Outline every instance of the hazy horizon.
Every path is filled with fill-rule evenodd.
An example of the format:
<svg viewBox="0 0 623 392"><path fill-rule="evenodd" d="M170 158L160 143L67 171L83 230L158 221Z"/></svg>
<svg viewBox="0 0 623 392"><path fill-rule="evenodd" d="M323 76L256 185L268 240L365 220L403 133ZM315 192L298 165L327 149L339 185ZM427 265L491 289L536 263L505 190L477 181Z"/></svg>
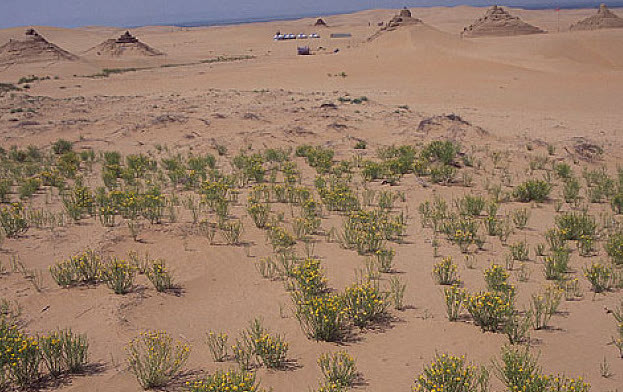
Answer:
<svg viewBox="0 0 623 392"><path fill-rule="evenodd" d="M260 3L248 0L234 0L227 2L211 0L179 0L175 2L168 0L80 0L30 0L26 3L22 0L2 0L0 4L0 28L4 28L31 25L46 25L62 27L72 27L92 25L103 25L124 27L129 26L168 24L180 24L198 22L238 21L300 16L323 15L371 9L386 8L469 5L478 6L485 6L496 2L483 0L462 1L448 0L421 0L417 1L399 0L334 0L298 1L266 0ZM517 0L498 3L502 5L532 8L579 7L597 7L601 1L579 0L556 1L552 0ZM608 3L614 6L623 5L623 1L619 0Z"/></svg>

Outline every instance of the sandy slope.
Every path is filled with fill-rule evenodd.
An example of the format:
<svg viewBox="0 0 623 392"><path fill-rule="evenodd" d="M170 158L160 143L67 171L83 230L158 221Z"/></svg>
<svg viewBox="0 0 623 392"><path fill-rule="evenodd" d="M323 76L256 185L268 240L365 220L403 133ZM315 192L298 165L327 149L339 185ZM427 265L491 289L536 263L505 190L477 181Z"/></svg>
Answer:
<svg viewBox="0 0 623 392"><path fill-rule="evenodd" d="M22 93L0 97L0 134L3 146L36 144L43 147L60 137L77 142L77 146L125 152L152 151L157 143L179 151L213 151L214 143L226 144L232 154L250 142L255 149L305 143L334 145L341 160L352 154L352 136L370 141L369 157L377 146L418 142L443 135L418 135L415 130L421 118L452 111L490 132L488 136L467 135L464 144L511 151L510 165L521 179L531 153L524 149L525 142L555 144L559 160L565 158L564 148L580 135L605 146L608 168L622 163L623 30L567 32L569 24L592 14L594 10L560 10L560 34L555 12L512 9L513 14L551 33L538 36L460 39L459 32L485 12L479 7L413 9L426 24L386 33L369 43L366 39L377 31L376 23L390 19L395 11L381 10L326 17L329 28L312 28L315 19L205 28L145 27L131 30L140 40L166 53L158 58L99 59L84 52L106 39L117 36L124 30L106 27L67 29L34 26L48 40L81 57L80 61L30 64L0 69L1 82L15 82L23 75L56 76L60 79L35 82L27 93L38 98L30 103ZM279 306L290 302L280 282L262 280L252 262L270 253L262 232L254 227L241 204L233 210L245 220L245 239L253 243L248 255L244 247L212 246L193 233L187 211L179 211L179 222L146 229L141 245L134 243L123 228L105 229L95 220L50 231L32 229L24 239L6 241L2 246L1 260L16 252L27 266L45 271L52 263L90 246L118 256L132 249L169 260L186 292L182 297L159 295L147 289L119 298L105 288L60 290L46 273L44 292L38 293L17 274L0 277L0 296L21 301L28 330L39 331L65 325L88 333L92 343L92 358L104 367L98 374L75 378L63 391L139 391L137 383L125 368L123 345L144 328L163 328L195 345L189 368L209 371L232 365L214 365L202 340L207 329L226 330L232 335L254 317L260 315L271 329L286 334L300 368L289 372L259 372L264 385L279 391L307 391L320 377L315 361L319 354L338 346L306 340L290 310L281 318ZM415 375L437 350L464 353L477 362L488 363L505 341L504 335L482 334L474 325L447 322L439 288L429 277L433 259L428 230L421 229L416 210L420 202L438 194L455 198L466 191L459 187L423 189L411 175L398 187L409 195L410 222L406 243L397 246L396 267L408 284L406 303L410 305L387 330L362 332L359 340L343 346L356 357L367 384L355 389L369 391L409 390ZM616 304L621 292L593 298L584 279L585 299L563 304L564 315L553 318L554 330L534 332L546 371L586 376L595 391L609 391L623 384L623 365L607 342L613 331L612 317L603 310ZM323 241L315 250L322 258L332 287L342 288L354 280L353 269L362 268L362 257ZM502 263L506 250L497 244L479 257L476 271L465 268L455 247L444 249L461 263L461 274L469 288L483 287L482 271L494 258ZM541 243L540 233L553 224L554 206L552 202L534 210L529 229L513 238ZM297 42L273 42L272 35L276 32L320 32L322 39L309 41L315 56L296 57ZM337 111L319 109L319 105L346 95L369 97L366 105L340 105ZM522 301L543 282L540 266L530 263L533 279L521 285ZM86 77L107 68L148 68L103 78ZM598 364L607 354L614 377L600 378ZM253 59L199 64L201 60L245 55ZM22 29L0 30L0 43L23 33ZM11 107L36 107L35 114L10 114ZM352 32L352 39L330 40L331 32ZM157 118L167 113L183 120L164 123ZM322 227L340 226L339 218L332 215ZM314 173L306 168L307 186ZM397 111L398 105L408 105L409 110ZM574 259L578 270L585 259ZM35 125L22 125L25 120L36 121ZM185 64L163 68L164 64Z"/></svg>

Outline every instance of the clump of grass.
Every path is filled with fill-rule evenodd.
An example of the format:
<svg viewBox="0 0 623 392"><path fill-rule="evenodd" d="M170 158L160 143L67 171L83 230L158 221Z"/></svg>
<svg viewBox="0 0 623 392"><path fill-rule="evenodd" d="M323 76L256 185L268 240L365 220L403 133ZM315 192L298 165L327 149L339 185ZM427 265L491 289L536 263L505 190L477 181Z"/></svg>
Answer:
<svg viewBox="0 0 623 392"><path fill-rule="evenodd" d="M552 188L551 184L543 180L529 180L521 184L516 187L513 192L513 196L517 201L526 203L532 201L539 202L543 202L547 199Z"/></svg>
<svg viewBox="0 0 623 392"><path fill-rule="evenodd" d="M296 309L295 313L303 331L312 339L322 341L333 342L338 341L342 338L345 326L345 315L342 309L342 301L340 297L336 295L323 295L306 299L299 295L293 297Z"/></svg>
<svg viewBox="0 0 623 392"><path fill-rule="evenodd" d="M250 372L243 370L230 370L226 371L217 371L216 373L209 375L205 378L192 381L187 383L187 387L190 392L209 392L226 391L249 392L262 392L265 390L261 388L254 372Z"/></svg>
<svg viewBox="0 0 623 392"><path fill-rule="evenodd" d="M456 283L460 282L457 270L457 266L453 262L451 257L446 257L440 262L435 264L433 268L433 276L437 284L444 285L452 285Z"/></svg>
<svg viewBox="0 0 623 392"><path fill-rule="evenodd" d="M130 370L137 378L138 382L145 390L162 387L166 386L179 372L187 361L190 354L190 346L184 343L174 341L170 334L162 331L150 331L142 333L128 344L126 348Z"/></svg>
<svg viewBox="0 0 623 392"><path fill-rule="evenodd" d="M562 299L563 291L555 287L549 287L541 294L532 294L531 299L529 313L532 319L533 326L536 331L547 327L550 319L557 311Z"/></svg>
<svg viewBox="0 0 623 392"><path fill-rule="evenodd" d="M128 294L134 286L134 280L136 273L136 268L126 261L121 259L114 258L108 262L102 272L102 277L110 289L112 289L115 294Z"/></svg>
<svg viewBox="0 0 623 392"><path fill-rule="evenodd" d="M511 301L507 295L490 292L483 292L471 295L467 298L466 307L468 311L474 320L475 324L479 326L484 331L498 332L506 323L513 310Z"/></svg>
<svg viewBox="0 0 623 392"><path fill-rule="evenodd" d="M344 311L356 327L364 328L382 318L386 313L388 303L386 294L381 292L377 286L369 282L352 285L346 289L342 298Z"/></svg>
<svg viewBox="0 0 623 392"><path fill-rule="evenodd" d="M176 288L172 276L163 260L156 260L149 266L145 274L154 286L158 292L166 292L172 290Z"/></svg>
<svg viewBox="0 0 623 392"><path fill-rule="evenodd" d="M447 315L450 322L455 321L459 319L461 311L464 306L467 295L464 290L457 285L452 286L444 289L444 295L446 306Z"/></svg>
<svg viewBox="0 0 623 392"><path fill-rule="evenodd" d="M606 265L597 262L593 262L589 267L584 267L584 274L588 281L591 283L592 289L595 293L601 293L610 290L612 287L612 278L613 272L612 268Z"/></svg>
<svg viewBox="0 0 623 392"><path fill-rule="evenodd" d="M339 387L346 388L352 386L358 375L355 360L349 354L344 351L340 351L332 354L326 353L321 355L318 359L318 364L327 384L334 384Z"/></svg>
<svg viewBox="0 0 623 392"><path fill-rule="evenodd" d="M466 363L464 356L456 356L445 354L437 354L431 364L424 367L422 374L417 377L415 383L414 392L433 392L442 391L465 392L472 392L477 390L484 391L481 379L480 371L476 366Z"/></svg>
<svg viewBox="0 0 623 392"><path fill-rule="evenodd" d="M212 331L207 333L206 340L207 345L213 358L215 362L223 362L227 358L228 352L228 347L227 343L228 339L228 335L225 333L216 333Z"/></svg>

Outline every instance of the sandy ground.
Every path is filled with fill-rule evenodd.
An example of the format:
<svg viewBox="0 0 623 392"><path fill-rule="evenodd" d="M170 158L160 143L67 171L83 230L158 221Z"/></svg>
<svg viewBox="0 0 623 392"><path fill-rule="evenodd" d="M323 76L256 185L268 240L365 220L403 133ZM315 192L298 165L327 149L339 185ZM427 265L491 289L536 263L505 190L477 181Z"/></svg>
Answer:
<svg viewBox="0 0 623 392"><path fill-rule="evenodd" d="M488 148L508 152L507 167L517 180L525 178L528 159L545 153L545 142L556 146L555 160L574 162L565 150L581 137L605 147L603 162L575 164L575 172L604 165L613 170L622 162L623 132L623 30L568 32L569 25L595 12L591 10L561 10L559 27L555 11L510 10L514 15L549 32L543 35L470 39L460 39L459 32L485 12L479 7L412 9L426 24L387 32L369 43L367 39L396 11L382 10L327 17L328 28L313 28L314 19L207 28L143 27L131 32L166 56L104 59L85 52L105 40L119 35L123 30L106 27L67 29L34 26L48 40L81 57L77 62L35 63L0 67L0 81L14 83L24 75L52 76L51 80L34 82L27 93L6 94L0 98L0 135L3 147L33 145L46 146L60 137L76 142L76 147L125 153L154 151L155 145L166 145L173 151L213 152L216 143L228 146L230 157L240 148L251 144L255 150L308 143L334 146L339 160L351 157L355 138L369 142L365 155L372 157L377 146L423 142L449 134L422 134L415 131L422 118L452 112L488 132L486 136L469 132L459 138L467 149ZM104 228L94 219L60 228L54 231L31 229L24 238L4 241L0 257L6 264L10 255L18 254L25 266L43 271L45 288L39 293L16 272L0 278L0 296L20 301L27 330L34 332L69 326L90 336L93 362L103 364L100 373L73 378L62 391L137 391L141 389L126 367L123 346L141 330L161 328L194 345L188 369L211 371L234 364L214 364L203 341L206 330L224 330L233 335L255 316L261 316L268 327L287 336L299 367L292 371L258 371L263 385L278 391L304 391L316 386L321 376L315 361L321 352L347 349L355 358L366 382L354 390L370 391L409 390L414 378L437 351L464 354L478 363L489 364L507 339L501 334L484 334L470 322L448 323L441 293L429 275L435 259L430 245L431 231L420 226L417 205L439 193L448 199L472 192L484 195L482 180L495 174L491 168L475 174L475 187L424 187L410 174L395 188L406 192L409 229L404 243L396 246L396 269L407 284L406 310L393 313L395 320L388 329L361 332L357 341L338 345L309 341L301 331L281 282L264 281L253 266L256 260L271 253L262 232L254 227L242 204L233 209L245 222L247 247L214 246L193 233L189 213L180 207L178 221L146 228L140 244L132 241L125 227ZM592 260L573 255L572 263L586 293L583 300L563 303L549 330L532 332L546 372L585 376L595 391L613 391L623 385L623 362L609 342L615 331L613 318L603 310L617 305L621 292L594 297L580 267ZM183 296L161 295L149 288L117 297L104 287L59 289L46 271L50 265L90 247L116 256L132 250L167 259L184 289ZM320 239L315 252L321 257L332 287L341 289L355 280L354 270L363 266L363 257ZM477 255L476 270L467 269L457 248L446 244L440 253L456 257L465 286L473 290L484 288L482 272L493 259L502 265L506 249L496 242ZM509 243L526 239L531 245L543 241L543 232L554 223L554 202L535 207L527 230L514 233ZM318 32L323 38L310 41L314 56L296 56L297 42L274 42L271 37L277 32ZM522 304L544 283L540 264L530 262L531 280L518 284ZM339 104L337 110L320 108L321 104L346 96L369 98L363 105ZM104 78L91 76L106 68L146 68ZM615 376L601 378L599 364L606 357ZM23 28L0 31L0 43L23 33ZM340 216L332 215L323 220L323 228L340 225ZM199 63L219 57L253 56L244 60ZM351 39L329 39L329 33L352 32ZM36 113L9 113L15 107L34 108ZM306 170L305 183L312 185L314 173L297 160ZM507 213L520 206L510 202L501 208ZM610 207L596 205L591 212L607 211ZM38 195L33 203L42 205L45 195ZM527 152L526 142L537 147ZM52 208L63 209L57 199ZM502 388L494 379L494 391Z"/></svg>

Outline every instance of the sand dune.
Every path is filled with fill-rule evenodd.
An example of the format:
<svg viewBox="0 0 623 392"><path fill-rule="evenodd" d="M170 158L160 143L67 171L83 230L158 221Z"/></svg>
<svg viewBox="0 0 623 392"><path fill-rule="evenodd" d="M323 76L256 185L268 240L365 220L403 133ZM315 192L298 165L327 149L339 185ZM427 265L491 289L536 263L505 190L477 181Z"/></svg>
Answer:
<svg viewBox="0 0 623 392"><path fill-rule="evenodd" d="M103 365L91 374L72 377L58 391L139 392L141 388L126 366L124 345L141 330L157 327L194 346L187 369L208 372L235 367L234 362L214 363L204 342L207 330L235 332L259 315L271 330L286 335L296 366L288 371L257 369L263 385L276 391L306 391L316 387L321 376L316 361L321 353L343 349L354 355L365 382L352 391L410 390L414 378L438 351L467 354L469 359L489 366L507 340L503 333L482 333L469 317L452 323L447 320L441 288L431 277L432 265L440 260L432 254L433 230L423 226L418 211L421 202L440 195L450 203L467 193L490 198L499 184L501 200L523 179L548 177L556 185L547 203L500 202L500 220L525 207L532 213L527 228L510 234L509 245L525 240L530 246L529 280L521 281L519 262L512 268L510 281L518 287L519 308L529 306L530 296L546 285L542 258L533 255L561 209L578 212L583 206L560 202L564 183L551 168L566 162L584 185L583 170L606 168L616 182L617 167L623 164L623 113L621 109L623 78L623 29L569 31L572 24L594 14L596 10L507 10L526 23L547 30L548 34L462 38L461 31L487 12L487 8L459 7L410 8L412 17L422 22L399 24L380 33L379 22L388 23L401 10L372 10L345 15L321 16L328 26L314 26L317 18L243 25L187 28L154 25L133 29L132 34L164 54L156 56L99 56L90 50L126 30L101 25L72 29L33 26L48 40L72 54L85 54L72 60L0 65L0 82L16 84L22 76L36 75L29 88L0 93L0 136L3 148L37 146L46 149L59 138L70 140L77 152L94 149L97 161L92 172L82 162L84 183L93 189L103 184L100 152L145 153L158 162L177 155L213 154L222 173L233 173L233 156L278 147L293 148L304 143L334 148L336 161L376 160L377 148L408 143L416 148L437 139L460 141L462 152L474 160L456 160L457 180L449 186L431 184L428 176L405 175L395 187L375 181L366 185L374 191L403 191L406 201L396 200L395 212L404 211L408 224L404 240L390 245L396 250L394 274L383 274L379 282L384 288L394 276L407 283L406 310L393 312L388 324L364 331L353 329L354 339L341 345L308 340L292 311L292 302L283 281L263 279L257 271L258 259L274 254L263 230L257 228L246 211L249 188L242 186L238 202L231 204L230 215L244 221L243 245L227 246L218 235L212 245L185 206L188 194L184 182L167 188L167 217L159 224L145 223L138 242L133 240L123 218L106 228L95 215L72 223L57 190L44 186L27 207L65 214L66 224L52 229L32 227L23 237L0 241L0 260L8 267L9 255L18 255L27 269L41 271L43 289L40 293L20 272L0 273L0 297L18 301L23 306L22 323L31 334L65 326L89 334L91 362ZM582 375L592 384L592 392L613 391L623 383L623 364L610 340L617 329L608 311L620 304L620 290L594 296L582 271L594 261L607 259L601 237L594 256L581 258L573 242L569 276L577 277L585 297L561 303L561 312L553 316L550 329L531 331L535 350L541 351L541 365L548 374ZM127 295L115 295L103 284L62 289L53 282L48 267L89 247L109 256L125 257L130 250L167 260L184 291L179 295L157 293L144 275L137 276L137 290ZM318 233L308 245L298 241L297 252L312 252L321 259L331 289L344 290L366 267L365 258ZM472 251L476 265L468 268L465 255L438 233L441 254L455 257L465 289L475 292L484 288L483 271L493 262L503 265L511 249L496 237L487 235L484 249ZM602 226L617 218L608 202L585 204ZM321 231L341 230L344 216L323 207ZM301 169L301 185L313 189L316 172L301 157L288 156ZM590 162L575 149L579 142L604 149L603 156ZM273 41L274 32L320 34L320 39ZM273 212L282 211L289 231L296 206L272 202ZM0 30L0 46L23 34L24 28ZM605 356L614 376L603 378L599 366ZM313 55L297 57L297 46L308 45ZM502 383L492 376L492 391L503 391ZM331 33L351 33L350 38L330 39ZM367 149L353 150L359 140L366 140ZM206 209L200 218L217 221ZM19 200L17 183L9 197ZM354 181L359 181L359 170L353 162ZM584 204L589 196L583 184Z"/></svg>

